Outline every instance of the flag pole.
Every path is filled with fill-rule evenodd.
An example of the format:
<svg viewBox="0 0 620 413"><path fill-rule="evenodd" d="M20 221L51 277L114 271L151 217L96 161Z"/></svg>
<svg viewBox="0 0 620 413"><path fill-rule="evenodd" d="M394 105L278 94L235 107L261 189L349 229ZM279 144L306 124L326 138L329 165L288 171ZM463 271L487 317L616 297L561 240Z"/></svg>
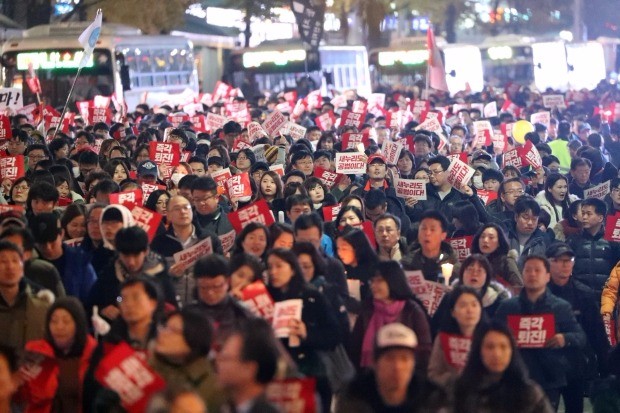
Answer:
<svg viewBox="0 0 620 413"><path fill-rule="evenodd" d="M55 129L52 139L53 140L56 138L58 131L62 126L62 124L67 108L78 78L80 75L82 69L82 65L81 64L78 68L76 75L73 80L67 99L65 103L60 117L59 122Z"/></svg>

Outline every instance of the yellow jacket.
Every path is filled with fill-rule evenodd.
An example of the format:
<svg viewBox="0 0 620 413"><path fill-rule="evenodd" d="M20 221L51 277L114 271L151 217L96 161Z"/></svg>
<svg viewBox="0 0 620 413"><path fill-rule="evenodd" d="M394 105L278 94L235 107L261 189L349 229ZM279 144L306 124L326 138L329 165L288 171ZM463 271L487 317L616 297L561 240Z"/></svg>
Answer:
<svg viewBox="0 0 620 413"><path fill-rule="evenodd" d="M609 278L606 282L602 292L601 301L601 314L609 314L613 313L618 297L618 291L620 283L620 260L616 265L611 271Z"/></svg>

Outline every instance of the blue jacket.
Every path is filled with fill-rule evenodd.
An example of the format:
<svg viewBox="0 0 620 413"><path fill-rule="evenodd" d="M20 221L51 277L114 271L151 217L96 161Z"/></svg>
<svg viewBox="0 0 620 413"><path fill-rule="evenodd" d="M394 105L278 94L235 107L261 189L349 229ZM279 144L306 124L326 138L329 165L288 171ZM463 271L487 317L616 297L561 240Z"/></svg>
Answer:
<svg viewBox="0 0 620 413"><path fill-rule="evenodd" d="M96 274L90 260L89 255L80 248L68 246L63 243L63 255L65 259L64 270L60 275L67 295L76 297L84 303L88 295L91 288L94 284L97 278Z"/></svg>
<svg viewBox="0 0 620 413"><path fill-rule="evenodd" d="M570 304L566 301L557 297L548 290L534 303L528 300L526 292L522 291L520 295L509 299L502 302L497 310L495 319L506 323L509 315L526 315L552 313L555 319L555 330L556 334L560 333L564 335L566 343L565 347L560 349L543 348L539 349L520 349L521 354L530 372L530 377L545 389L556 389L566 386L566 374L569 366L566 356L569 349L584 348L586 344L586 335L576 319Z"/></svg>

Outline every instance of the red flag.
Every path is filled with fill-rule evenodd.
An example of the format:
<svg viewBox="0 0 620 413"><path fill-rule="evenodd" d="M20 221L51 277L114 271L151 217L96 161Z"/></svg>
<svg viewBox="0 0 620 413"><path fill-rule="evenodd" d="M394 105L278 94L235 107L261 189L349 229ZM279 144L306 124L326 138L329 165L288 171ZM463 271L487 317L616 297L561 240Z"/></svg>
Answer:
<svg viewBox="0 0 620 413"><path fill-rule="evenodd" d="M427 48L429 52L429 58L428 62L429 68L429 84L431 88L444 91L449 91L447 85L444 66L439 49L436 44L432 27L429 27L427 31Z"/></svg>

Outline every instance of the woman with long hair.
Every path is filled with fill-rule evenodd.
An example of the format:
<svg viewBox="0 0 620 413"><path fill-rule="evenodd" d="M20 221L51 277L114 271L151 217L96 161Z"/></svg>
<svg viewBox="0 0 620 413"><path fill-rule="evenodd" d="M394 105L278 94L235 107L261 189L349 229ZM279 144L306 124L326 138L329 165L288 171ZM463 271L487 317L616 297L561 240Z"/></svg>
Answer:
<svg viewBox="0 0 620 413"><path fill-rule="evenodd" d="M232 254L245 253L250 254L265 262L266 257L266 253L269 248L270 234L269 229L263 224L256 222L251 222L241 231L235 240Z"/></svg>
<svg viewBox="0 0 620 413"><path fill-rule="evenodd" d="M26 413L44 412L65 413L82 412L83 383L85 375L89 367L92 354L97 345L96 340L89 335L85 311L80 302L74 297L59 298L49 309L45 325L45 334L44 339L31 341L26 344L25 349L29 354L40 356L43 360L40 366L42 369L40 373L24 383L25 398L27 402Z"/></svg>
<svg viewBox="0 0 620 413"><path fill-rule="evenodd" d="M582 200L574 200L569 206L569 210L565 218L561 220L553 227L551 227L554 233L556 241L564 242L570 236L579 234L581 231L581 206Z"/></svg>
<svg viewBox="0 0 620 413"><path fill-rule="evenodd" d="M492 267L491 280L496 280L503 284L511 287L516 290L520 289L523 285L521 273L517 265L515 254L510 253L510 246L503 228L497 224L493 223L487 223L482 226L474 236L471 249L471 254L482 254L487 258Z"/></svg>
<svg viewBox="0 0 620 413"><path fill-rule="evenodd" d="M373 348L377 332L384 325L396 322L404 324L415 332L418 340L418 346L416 350L416 363L420 371L425 371L428 363L432 343L429 322L423 306L414 296L408 285L403 269L397 261L390 260L378 262L370 279L370 296L363 300L361 311L352 330L349 351L353 364L358 368L368 367L372 364L373 356Z"/></svg>
<svg viewBox="0 0 620 413"><path fill-rule="evenodd" d="M263 263L256 257L250 254L240 253L232 256L230 260L230 294L238 298L242 298L242 290L250 284L256 281L261 280L264 268Z"/></svg>
<svg viewBox="0 0 620 413"><path fill-rule="evenodd" d="M126 164L123 159L112 159L104 166L104 171L108 173L112 178L113 181L120 185L121 182L129 177L129 170Z"/></svg>
<svg viewBox="0 0 620 413"><path fill-rule="evenodd" d="M282 343L292 358L297 364L301 373L316 378L317 390L321 397L322 411L328 412L331 402L331 391L325 367L319 356L318 351L325 351L334 349L342 341L337 320L325 298L317 289L309 285L305 281L294 251L282 249L273 249L267 254L268 274L268 290L275 303L293 299L302 299L302 312L300 320L294 319L288 322L288 337L281 338Z"/></svg>
<svg viewBox="0 0 620 413"><path fill-rule="evenodd" d="M289 249L293 247L294 241L294 233L293 228L289 223L284 223L276 222L269 227L270 233L271 238L269 244L274 248L282 248Z"/></svg>
<svg viewBox="0 0 620 413"><path fill-rule="evenodd" d="M547 211L551 218L549 227L553 228L556 224L567 216L569 212L569 205L579 198L574 195L569 194L568 181L566 177L558 173L552 173L547 176L544 185L544 190L539 192L535 198L542 210Z"/></svg>
<svg viewBox="0 0 620 413"><path fill-rule="evenodd" d="M481 224L479 219L479 215L476 209L472 203L468 201L458 201L453 205L452 214L452 223L456 230L452 233L451 238L470 236L474 235L478 230Z"/></svg>
<svg viewBox="0 0 620 413"><path fill-rule="evenodd" d="M527 370L520 356L514 339L511 332L505 325L493 321L490 325L483 326L476 332L470 349L468 361L460 377L456 382L454 400L454 411L461 413L479 413L483 412L504 413L552 413L553 410L540 387L528 378Z"/></svg>
<svg viewBox="0 0 620 413"><path fill-rule="evenodd" d="M171 197L171 194L166 190L159 190L159 189L152 192L149 196L144 204L145 208L158 213L165 218L167 214L166 206L168 201Z"/></svg>
<svg viewBox="0 0 620 413"><path fill-rule="evenodd" d="M375 273L375 268L379 260L375 250L371 245L365 233L359 229L346 227L342 234L336 239L337 256L339 257L345 268L346 277L351 280L359 280L360 296L363 301L370 296L370 279Z"/></svg>
<svg viewBox="0 0 620 413"><path fill-rule="evenodd" d="M274 171L265 171L262 175L259 181L258 190L258 199L264 199L270 206L274 200L283 198L283 187L281 179L278 173Z"/></svg>
<svg viewBox="0 0 620 413"><path fill-rule="evenodd" d="M61 217L61 226L64 232L64 240L68 240L82 238L86 235L86 207L82 204L74 204L68 205Z"/></svg>
<svg viewBox="0 0 620 413"><path fill-rule="evenodd" d="M433 345L428 368L428 378L445 388L449 388L456 380L465 366L469 348L474 333L480 322L484 319L483 304L477 290L471 287L460 285L444 298L447 303L446 311Z"/></svg>

